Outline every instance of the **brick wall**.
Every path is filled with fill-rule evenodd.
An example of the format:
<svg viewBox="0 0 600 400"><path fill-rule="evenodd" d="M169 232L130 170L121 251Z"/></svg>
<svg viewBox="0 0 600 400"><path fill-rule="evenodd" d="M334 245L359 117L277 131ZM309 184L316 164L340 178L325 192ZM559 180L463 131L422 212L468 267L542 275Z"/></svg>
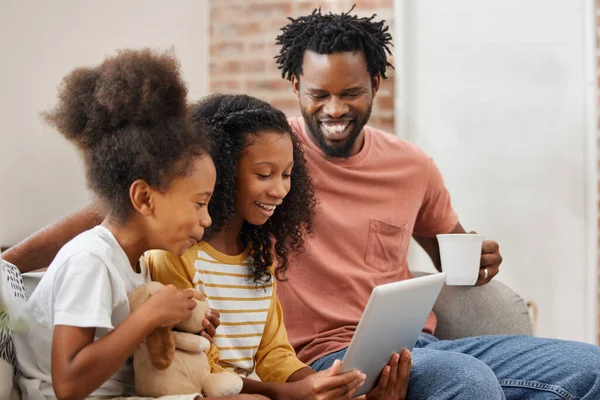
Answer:
<svg viewBox="0 0 600 400"><path fill-rule="evenodd" d="M279 29L288 22L287 17L296 17L311 13L313 9L321 6L323 12L338 12L347 11L356 3L355 13L360 16L370 16L377 13L377 19L385 19L389 24L392 33L393 0L351 0L328 0L314 1L292 0L285 1L267 0L210 0L210 92L240 92L249 94L267 101L283 111L289 116L300 116L298 103L292 91L290 82L282 78L273 58L278 53L278 48L275 44L275 38L279 33ZM389 70L388 79L383 81L374 103L370 124L386 131L393 131L394 121L393 108L394 72Z"/></svg>

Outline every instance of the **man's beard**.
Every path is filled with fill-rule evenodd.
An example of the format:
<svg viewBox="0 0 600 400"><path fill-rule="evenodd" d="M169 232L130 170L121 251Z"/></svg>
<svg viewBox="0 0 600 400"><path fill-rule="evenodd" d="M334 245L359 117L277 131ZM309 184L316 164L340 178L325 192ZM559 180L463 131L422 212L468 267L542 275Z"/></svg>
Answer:
<svg viewBox="0 0 600 400"><path fill-rule="evenodd" d="M304 108L301 107L301 113L305 122L306 128L309 132L308 132L317 142L318 147L324 152L326 156L340 158L347 158L351 156L351 152L353 147L363 128L369 120L372 107L372 103L363 118L353 120L353 129L342 146L332 146L328 145L323 133L316 118L307 114Z"/></svg>

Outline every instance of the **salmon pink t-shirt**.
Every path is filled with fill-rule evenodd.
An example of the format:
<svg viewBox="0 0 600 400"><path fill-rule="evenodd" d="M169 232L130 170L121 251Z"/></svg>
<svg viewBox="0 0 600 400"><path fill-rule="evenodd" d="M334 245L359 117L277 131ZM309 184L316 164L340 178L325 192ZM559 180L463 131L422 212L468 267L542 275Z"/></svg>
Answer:
<svg viewBox="0 0 600 400"><path fill-rule="evenodd" d="M412 234L428 237L452 231L458 222L456 214L451 206L450 195L434 162L419 148L394 136L366 126L364 145L358 154L345 159L328 157L307 137L303 118L291 119L290 124L303 143L307 163L319 201L314 222L314 234L308 242L306 251L297 257L297 262L287 273L288 281L278 285L278 295L284 311L284 319L290 341L302 361L308 364L325 355L348 347L373 288L377 285L412 278L407 263L407 252ZM425 325L424 331L432 334L437 320L432 312Z"/></svg>

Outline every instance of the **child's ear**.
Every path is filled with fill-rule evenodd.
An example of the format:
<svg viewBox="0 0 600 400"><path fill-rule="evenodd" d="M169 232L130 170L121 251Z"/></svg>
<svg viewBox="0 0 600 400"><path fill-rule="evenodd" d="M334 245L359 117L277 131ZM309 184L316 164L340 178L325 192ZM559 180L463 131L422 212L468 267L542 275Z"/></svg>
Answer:
<svg viewBox="0 0 600 400"><path fill-rule="evenodd" d="M145 216L149 216L153 212L154 204L152 196L153 192L152 188L144 180L138 179L131 184L129 191L130 200L135 210Z"/></svg>
<svg viewBox="0 0 600 400"><path fill-rule="evenodd" d="M175 352L175 341L170 328L156 328L146 339L146 343L151 361L154 366L155 367L160 370L165 370L170 366L174 358Z"/></svg>

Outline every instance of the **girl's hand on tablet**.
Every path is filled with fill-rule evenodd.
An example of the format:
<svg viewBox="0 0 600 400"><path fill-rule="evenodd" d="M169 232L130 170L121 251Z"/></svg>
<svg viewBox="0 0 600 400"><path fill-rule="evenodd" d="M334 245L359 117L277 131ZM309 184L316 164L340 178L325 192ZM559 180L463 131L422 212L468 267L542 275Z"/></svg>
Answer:
<svg viewBox="0 0 600 400"><path fill-rule="evenodd" d="M336 360L332 366L328 369L308 376L301 380L284 384L285 391L282 395L276 397L284 399L308 399L321 400L352 399L357 389L364 383L365 375L355 370L341 373L341 360Z"/></svg>
<svg viewBox="0 0 600 400"><path fill-rule="evenodd" d="M406 399L409 379L412 366L412 353L405 348L400 355L396 353L392 355L388 364L383 369L377 385L371 392L358 398L360 400L402 400Z"/></svg>

